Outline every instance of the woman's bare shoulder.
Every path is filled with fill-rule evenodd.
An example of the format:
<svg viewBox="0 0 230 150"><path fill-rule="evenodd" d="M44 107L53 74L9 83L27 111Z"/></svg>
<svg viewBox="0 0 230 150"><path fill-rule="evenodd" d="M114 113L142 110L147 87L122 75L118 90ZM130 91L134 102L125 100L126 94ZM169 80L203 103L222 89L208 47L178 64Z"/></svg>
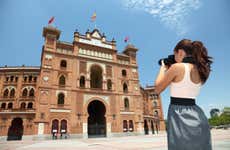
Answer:
<svg viewBox="0 0 230 150"><path fill-rule="evenodd" d="M172 68L173 70L180 71L178 70L184 69L184 67L183 63L176 63L172 64L170 68Z"/></svg>

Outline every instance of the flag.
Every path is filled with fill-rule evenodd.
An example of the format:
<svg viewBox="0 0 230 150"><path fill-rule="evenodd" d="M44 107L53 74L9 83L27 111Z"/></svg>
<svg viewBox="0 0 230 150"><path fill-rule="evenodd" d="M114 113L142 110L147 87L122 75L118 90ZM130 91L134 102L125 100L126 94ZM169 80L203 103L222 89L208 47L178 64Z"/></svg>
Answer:
<svg viewBox="0 0 230 150"><path fill-rule="evenodd" d="M126 43L129 41L129 37L127 35L124 40L125 44Z"/></svg>
<svg viewBox="0 0 230 150"><path fill-rule="evenodd" d="M48 22L48 24L51 24L54 20L54 16L51 18L50 19Z"/></svg>
<svg viewBox="0 0 230 150"><path fill-rule="evenodd" d="M96 13L95 11L91 17L91 21L94 22L96 19Z"/></svg>

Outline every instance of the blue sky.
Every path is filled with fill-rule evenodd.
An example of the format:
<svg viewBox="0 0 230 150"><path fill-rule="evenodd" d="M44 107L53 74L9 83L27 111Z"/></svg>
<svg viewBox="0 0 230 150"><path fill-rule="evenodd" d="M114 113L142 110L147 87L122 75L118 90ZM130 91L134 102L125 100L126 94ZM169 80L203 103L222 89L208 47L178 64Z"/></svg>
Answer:
<svg viewBox="0 0 230 150"><path fill-rule="evenodd" d="M84 34L88 28L93 31L95 24L90 22L90 18L95 10L97 14L96 23L97 27L102 33L104 32L109 41L114 37L117 42L117 48L120 53L126 45L124 42L125 35L130 37L130 42L136 46L139 50L137 56L139 67L140 82L143 87L154 83L159 68L157 60L172 53L174 47L178 41L184 38L188 38L194 40L201 40L207 48L210 56L214 57L214 62L212 66L212 71L206 84L202 87L201 92L197 99L197 103L209 118L209 110L214 107L221 109L225 106L230 106L230 60L230 0L138 0L67 0L63 1L53 0L22 0L18 1L12 0L1 0L0 3L0 66L8 65L9 66L19 66L23 64L27 66L40 66L40 61L41 49L44 42L42 35L42 28L47 25L48 20L53 16L55 17L54 25L62 31L60 40L71 42L73 41L73 33L77 28L80 33ZM169 88L162 95L164 118L166 118L167 111L169 103Z"/></svg>

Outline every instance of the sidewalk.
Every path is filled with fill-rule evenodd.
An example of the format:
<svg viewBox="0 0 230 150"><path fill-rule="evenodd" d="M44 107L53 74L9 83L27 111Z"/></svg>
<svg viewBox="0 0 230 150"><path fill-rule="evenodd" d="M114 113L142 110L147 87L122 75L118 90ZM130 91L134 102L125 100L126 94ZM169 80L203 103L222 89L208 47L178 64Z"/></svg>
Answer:
<svg viewBox="0 0 230 150"><path fill-rule="evenodd" d="M24 141L16 141L4 142L0 142L0 150L32 150L30 149L37 150L64 150L62 149L69 150L167 150L167 137L166 133L160 133L162 134L155 135L135 136L121 137L105 138L83 139L67 139L59 140L37 141L28 140ZM212 132L213 150L229 150L230 148L230 130L212 130Z"/></svg>

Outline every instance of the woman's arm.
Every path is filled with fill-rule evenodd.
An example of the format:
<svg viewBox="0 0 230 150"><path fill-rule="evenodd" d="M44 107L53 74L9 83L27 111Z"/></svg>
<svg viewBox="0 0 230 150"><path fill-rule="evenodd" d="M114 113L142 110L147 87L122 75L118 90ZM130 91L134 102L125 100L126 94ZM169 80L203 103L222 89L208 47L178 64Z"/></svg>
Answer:
<svg viewBox="0 0 230 150"><path fill-rule="evenodd" d="M158 75L155 81L155 91L158 95L159 94L174 80L179 71L178 70L178 64L175 64L171 65L171 67L167 70L166 66L163 64L160 68Z"/></svg>

